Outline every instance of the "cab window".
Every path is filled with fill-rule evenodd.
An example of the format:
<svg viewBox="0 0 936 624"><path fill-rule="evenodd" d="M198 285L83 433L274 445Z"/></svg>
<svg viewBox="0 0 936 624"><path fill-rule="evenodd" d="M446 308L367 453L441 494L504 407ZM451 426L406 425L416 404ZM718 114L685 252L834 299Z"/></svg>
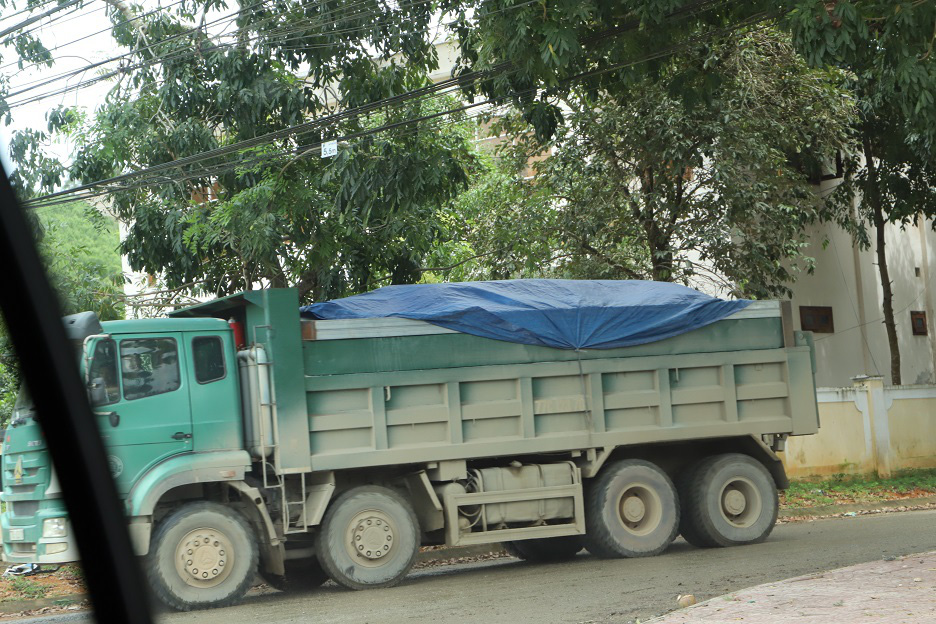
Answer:
<svg viewBox="0 0 936 624"><path fill-rule="evenodd" d="M128 400L138 399L173 391L179 388L181 384L179 362L176 341L170 338L151 338L147 339L131 339L120 341L120 356L124 398Z"/></svg>
<svg viewBox="0 0 936 624"><path fill-rule="evenodd" d="M226 374L224 359L223 344L220 337L197 337L192 340L192 347L195 375L197 382L201 384L210 383L224 378Z"/></svg>
<svg viewBox="0 0 936 624"><path fill-rule="evenodd" d="M120 398L117 368L116 345L113 340L108 339L98 341L95 346L88 373L88 386L89 400L92 407L96 407L116 403Z"/></svg>

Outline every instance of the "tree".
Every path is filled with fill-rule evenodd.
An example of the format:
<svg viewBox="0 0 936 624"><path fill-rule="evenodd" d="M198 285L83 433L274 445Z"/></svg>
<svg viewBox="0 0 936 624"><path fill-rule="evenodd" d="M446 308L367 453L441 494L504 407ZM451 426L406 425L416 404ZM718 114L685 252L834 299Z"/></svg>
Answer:
<svg viewBox="0 0 936 624"><path fill-rule="evenodd" d="M802 11L792 16L790 22L796 43L812 63L839 67L847 73L849 88L856 98L859 114L854 127L854 138L845 163L845 182L832 199L848 210L855 204L858 220L871 226L882 292L882 307L890 354L891 383L898 385L903 381L891 282L884 236L886 223L922 225L923 219L936 217L936 101L936 59L933 55L936 6L931 2L886 3L882 2L839 3ZM859 230L856 240L867 248L872 239Z"/></svg>
<svg viewBox="0 0 936 624"><path fill-rule="evenodd" d="M21 135L16 154L32 173L18 182L22 194L52 191L64 178L83 185L160 166L160 172L107 188L109 208L129 227L122 248L133 268L160 278L168 291L192 290L221 295L256 285L297 286L304 299L339 296L385 284L418 280L427 251L442 231L442 207L464 187L476 160L465 116L439 114L455 104L444 97L423 97L377 106L367 105L429 85L426 72L436 67L435 50L428 40L434 3L320 2L282 0L271 3L242 2L233 16L234 33L209 34L202 11L224 6L218 2L183 2L171 9L150 13L121 2L109 2L115 40L130 50L127 61L135 71L119 73L105 103L92 114L77 108L55 108L48 114L50 134L70 136L79 147L71 163L60 163L40 150L45 134ZM321 142L347 136L333 159L319 158ZM332 113L361 106L368 107L353 116ZM309 120L333 115L326 124Z"/></svg>
<svg viewBox="0 0 936 624"><path fill-rule="evenodd" d="M667 66L669 56L698 43L756 24L774 25L791 33L795 49L813 66L875 67L880 81L894 94L894 103L909 116L915 117L917 128L932 128L936 115L931 86L933 30L936 8L931 1L892 2L877 0L805 0L718 2L695 0L556 0L545 4L500 0L452 0L450 7L459 14L454 23L461 49L460 72L486 72L486 80L469 86L489 97L515 104L541 137L549 137L561 123L563 112L558 100L571 89L581 87L591 91L613 91L622 86L657 77ZM706 98L722 79L719 66L698 67L680 86L680 96L688 102Z"/></svg>
<svg viewBox="0 0 936 624"><path fill-rule="evenodd" d="M813 155L832 154L847 141L846 131L853 113L851 100L836 84L841 75L807 68L782 34L767 29L727 37L677 56L654 78L611 92L573 89L561 99L566 119L544 149L551 155L535 164L536 178L505 180L486 190L487 201L480 202L472 234L479 252L489 251L495 274L548 274L574 277L648 279L685 282L715 279L717 287L740 296L763 297L784 294L797 269L811 270L811 260L801 253L807 242L804 226L832 215L810 186L807 163L815 165ZM674 94L699 67L713 67L721 78L705 102L689 103ZM508 149L516 164L543 153L544 146L524 121L507 123L516 139ZM518 184L523 193L499 190L505 185Z"/></svg>
<svg viewBox="0 0 936 624"><path fill-rule="evenodd" d="M900 358L883 235L884 224L913 222L917 215L934 216L934 205L925 189L932 189L931 166L936 134L936 58L933 54L936 3L924 1L884 2L877 0L786 0L782 2L713 3L696 0L650 0L642 1L559 0L543 5L522 5L510 0L484 2L465 0L459 23L463 70L489 71L492 77L481 84L483 94L517 105L542 139L558 130L564 113L558 102L576 83L593 92L608 91L659 76L668 52L705 37L759 21L772 22L792 34L793 47L813 66L844 69L861 112L852 144L844 151L849 182L831 197L844 226L856 233L857 244L866 245L869 239L860 227L856 230L841 208L855 197L859 203L857 217L873 228L882 282L884 314L891 354L891 381L900 383ZM688 102L707 99L723 79L717 66L696 69L701 80L686 80L678 97Z"/></svg>
<svg viewBox="0 0 936 624"><path fill-rule="evenodd" d="M45 263L48 277L57 292L64 315L92 310L104 321L124 317L123 279L119 255L116 249L118 238L115 223L99 216L84 204L67 204L30 213L40 253ZM4 325L0 320L0 428L5 427L10 418L20 383L17 358Z"/></svg>

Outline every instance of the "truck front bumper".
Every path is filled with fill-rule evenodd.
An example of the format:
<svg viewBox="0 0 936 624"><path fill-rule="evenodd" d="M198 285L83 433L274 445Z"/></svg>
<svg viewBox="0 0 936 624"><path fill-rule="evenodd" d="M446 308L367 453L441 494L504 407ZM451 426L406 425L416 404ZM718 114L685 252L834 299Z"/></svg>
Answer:
<svg viewBox="0 0 936 624"><path fill-rule="evenodd" d="M75 562L79 560L78 550L74 538L74 533L64 505L60 499L41 501L38 511L33 515L22 517L15 516L7 503L8 510L0 516L0 522L2 526L3 560L12 563L58 564ZM66 517L66 530L64 537L42 537L42 529L45 519Z"/></svg>

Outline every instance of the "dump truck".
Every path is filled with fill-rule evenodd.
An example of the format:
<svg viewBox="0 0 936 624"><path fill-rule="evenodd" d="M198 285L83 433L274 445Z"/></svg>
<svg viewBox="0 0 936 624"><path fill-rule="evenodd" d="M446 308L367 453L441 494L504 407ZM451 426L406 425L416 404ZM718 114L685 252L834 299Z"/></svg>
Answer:
<svg viewBox="0 0 936 624"><path fill-rule="evenodd" d="M172 312L167 318L99 322L92 312L66 317L119 495L124 499L129 532L156 597L172 608L183 610L231 605L243 597L258 573L278 588L313 587L329 579L352 590L393 586L405 578L421 546L503 543L512 554L532 562L568 559L585 550L597 557L641 557L661 554L679 534L700 548L742 545L766 540L777 519L778 492L789 484L777 455L788 436L815 434L818 424L812 335L794 330L788 303L756 300L716 321L658 340L607 349L567 349L475 335L436 323L405 318L303 319L296 289L268 289L241 293ZM6 562L63 563L78 559L73 532L39 422L24 389L2 445L3 554Z"/></svg>

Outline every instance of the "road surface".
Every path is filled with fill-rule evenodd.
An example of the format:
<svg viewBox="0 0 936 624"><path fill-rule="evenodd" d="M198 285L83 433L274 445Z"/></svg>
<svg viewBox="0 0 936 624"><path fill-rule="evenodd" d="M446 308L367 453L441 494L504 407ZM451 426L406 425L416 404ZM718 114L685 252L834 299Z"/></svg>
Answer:
<svg viewBox="0 0 936 624"><path fill-rule="evenodd" d="M936 550L936 511L914 511L779 525L764 544L724 549L704 550L693 548L679 538L664 555L650 559L600 560L583 553L572 561L558 564L528 564L509 558L473 563L434 567L416 571L399 587L352 593L329 584L315 591L287 595L274 593L249 597L240 606L194 613L170 613L159 616L159 624L205 624L392 623L460 624L474 622L521 624L570 623L621 623L643 621L676 608L676 595L690 593L702 600L758 584L893 556ZM93 621L86 616L71 614L29 620L51 624Z"/></svg>

